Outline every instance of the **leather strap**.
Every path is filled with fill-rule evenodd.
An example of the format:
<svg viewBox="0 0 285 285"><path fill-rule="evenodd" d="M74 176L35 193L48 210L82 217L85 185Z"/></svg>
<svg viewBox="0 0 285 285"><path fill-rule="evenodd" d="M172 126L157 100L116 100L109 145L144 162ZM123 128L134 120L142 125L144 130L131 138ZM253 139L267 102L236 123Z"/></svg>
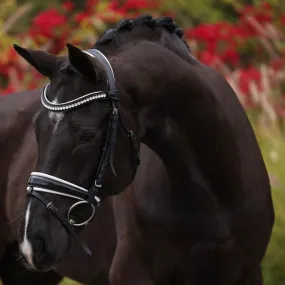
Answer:
<svg viewBox="0 0 285 285"><path fill-rule="evenodd" d="M35 191L34 192L32 187L30 187L30 192L29 190L28 195L32 196L36 198L45 205L46 205L47 209L53 213L59 220L65 228L67 231L72 237L80 246L87 254L91 256L92 254L91 250L82 242L77 238L77 234L75 232L73 228L67 220L61 213L58 209L53 203L48 201L45 197Z"/></svg>
<svg viewBox="0 0 285 285"><path fill-rule="evenodd" d="M62 182L47 178L48 177L37 176L32 174L29 178L28 182L28 186L33 187L38 187L46 189L50 189L54 191L72 195L77 197L83 200L87 200L89 196L88 192L82 191L76 188ZM95 195L92 200L89 201L95 206L97 206L98 202L94 199Z"/></svg>

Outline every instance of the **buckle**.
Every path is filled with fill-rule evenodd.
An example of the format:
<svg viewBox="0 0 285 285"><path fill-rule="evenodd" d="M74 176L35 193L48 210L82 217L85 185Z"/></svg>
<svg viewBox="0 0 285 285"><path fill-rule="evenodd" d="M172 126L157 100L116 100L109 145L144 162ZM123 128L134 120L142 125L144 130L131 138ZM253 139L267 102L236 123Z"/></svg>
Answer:
<svg viewBox="0 0 285 285"><path fill-rule="evenodd" d="M113 100L119 100L119 90L111 90L107 93L109 98Z"/></svg>

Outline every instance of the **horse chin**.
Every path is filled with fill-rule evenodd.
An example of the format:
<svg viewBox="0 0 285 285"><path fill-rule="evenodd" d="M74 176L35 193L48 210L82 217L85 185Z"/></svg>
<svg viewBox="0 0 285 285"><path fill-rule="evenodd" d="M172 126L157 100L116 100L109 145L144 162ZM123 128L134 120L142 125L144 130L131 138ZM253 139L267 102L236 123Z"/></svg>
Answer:
<svg viewBox="0 0 285 285"><path fill-rule="evenodd" d="M43 273L45 272L54 271L55 270L55 266L50 266L47 265L43 266L39 269L41 270L37 270Z"/></svg>
<svg viewBox="0 0 285 285"><path fill-rule="evenodd" d="M40 272L44 273L46 272L53 271L55 270L55 266L53 265L43 265L35 267L31 267L30 265L26 265L26 267L29 271Z"/></svg>
<svg viewBox="0 0 285 285"><path fill-rule="evenodd" d="M50 262L42 264L37 264L35 261L33 262L28 261L24 255L22 255L22 263L24 266L28 271L37 272L45 272L54 271L55 269L55 262L50 261Z"/></svg>
<svg viewBox="0 0 285 285"><path fill-rule="evenodd" d="M62 260L61 255L57 257L55 256L43 255L35 253L33 261L33 266L36 271L42 272L46 272L50 271L55 270L56 267L60 262Z"/></svg>

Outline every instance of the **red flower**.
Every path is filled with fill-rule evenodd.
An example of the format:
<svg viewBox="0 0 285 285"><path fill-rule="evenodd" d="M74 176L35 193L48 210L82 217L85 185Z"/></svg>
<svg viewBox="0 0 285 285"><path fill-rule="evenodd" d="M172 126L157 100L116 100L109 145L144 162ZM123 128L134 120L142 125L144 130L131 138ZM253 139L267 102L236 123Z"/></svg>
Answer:
<svg viewBox="0 0 285 285"><path fill-rule="evenodd" d="M123 5L120 5L117 0L112 0L109 5L108 8L111 10L124 14L131 11L135 12L136 11L146 9L155 9L159 7L160 5L160 1L148 0L126 0Z"/></svg>
<svg viewBox="0 0 285 285"><path fill-rule="evenodd" d="M259 89L261 88L260 79L261 81L261 76L260 71L254 68L255 67L250 67L250 68L246 70L242 70L239 80L239 86L242 92L246 94L249 92L249 85L252 81L256 83Z"/></svg>
<svg viewBox="0 0 285 285"><path fill-rule="evenodd" d="M239 62L239 55L237 51L233 48L229 48L222 54L221 59L222 60L228 62L233 65L237 65Z"/></svg>
<svg viewBox="0 0 285 285"><path fill-rule="evenodd" d="M272 21L272 7L269 3L265 2L262 2L260 5L255 7L251 6L246 6L246 7L241 13L241 20L246 20L246 18L250 16L254 18L255 20L261 24Z"/></svg>
<svg viewBox="0 0 285 285"><path fill-rule="evenodd" d="M50 9L38 14L33 20L33 25L30 32L31 34L35 35L39 34L45 37L50 38L53 36L53 31L54 33L55 29L65 24L67 21L66 17L58 12L56 9Z"/></svg>
<svg viewBox="0 0 285 285"><path fill-rule="evenodd" d="M285 14L281 16L281 21L282 25L284 25L285 27Z"/></svg>
<svg viewBox="0 0 285 285"><path fill-rule="evenodd" d="M249 23L248 18L240 18L240 21L239 26L240 32L241 32L248 37L258 36L256 35L258 35L257 30L252 26L253 25Z"/></svg>
<svg viewBox="0 0 285 285"><path fill-rule="evenodd" d="M114 10L118 8L118 1L116 0L111 0L108 6L108 7L110 10Z"/></svg>
<svg viewBox="0 0 285 285"><path fill-rule="evenodd" d="M216 64L216 63L219 59L220 58L216 55L207 51L203 51L202 53L201 51L200 57L199 57L202 63L204 63L204 64L212 66Z"/></svg>
<svg viewBox="0 0 285 285"><path fill-rule="evenodd" d="M62 6L63 6L63 8L67 11L69 11L73 10L74 6L74 4L70 1L66 1L68 2L64 2Z"/></svg>
<svg viewBox="0 0 285 285"><path fill-rule="evenodd" d="M276 57L278 58L273 58L270 63L270 66L276 71L280 70L280 69L284 68L285 64L283 57Z"/></svg>
<svg viewBox="0 0 285 285"><path fill-rule="evenodd" d="M15 87L10 84L4 89L2 89L0 95L7 95L11 93L13 93L17 91Z"/></svg>
<svg viewBox="0 0 285 285"><path fill-rule="evenodd" d="M30 82L32 83L28 83L30 84L26 87L31 90L33 89L36 89L38 86L39 85L35 82Z"/></svg>
<svg viewBox="0 0 285 285"><path fill-rule="evenodd" d="M15 63L18 59L18 55L14 48L10 48L8 52L8 62L11 63Z"/></svg>
<svg viewBox="0 0 285 285"><path fill-rule="evenodd" d="M83 21L88 18L89 18L89 15L85 12L80 12L82 13L78 13L75 17L75 21L79 22L79 23Z"/></svg>
<svg viewBox="0 0 285 285"><path fill-rule="evenodd" d="M272 7L270 3L267 2L263 2L260 4L260 8L267 11L271 11L272 9Z"/></svg>
<svg viewBox="0 0 285 285"><path fill-rule="evenodd" d="M126 8L128 10L138 10L150 8L157 8L157 4L158 5L160 4L156 2L158 1L150 0L127 0L125 3L124 8Z"/></svg>
<svg viewBox="0 0 285 285"><path fill-rule="evenodd" d="M1 76L6 76L4 77L8 76L9 72L9 67L8 66L3 64L0 62L0 72Z"/></svg>
<svg viewBox="0 0 285 285"><path fill-rule="evenodd" d="M127 15L128 10L127 9L124 5L123 7L119 8L118 8L115 10L113 10L117 13L122 15L123 18L126 14Z"/></svg>
<svg viewBox="0 0 285 285"><path fill-rule="evenodd" d="M265 13L260 13L255 16L255 20L259 22L260 23L270 23L272 21L272 17L269 15Z"/></svg>
<svg viewBox="0 0 285 285"><path fill-rule="evenodd" d="M198 40L207 41L205 42L212 41L216 41L217 37L217 30L215 25L211 24L202 24L192 30L192 36Z"/></svg>
<svg viewBox="0 0 285 285"><path fill-rule="evenodd" d="M246 5L241 11L240 13L243 15L253 14L251 13L254 11L254 7L251 5Z"/></svg>
<svg viewBox="0 0 285 285"><path fill-rule="evenodd" d="M217 45L217 43L212 41L208 42L205 46L205 47L209 53L214 54L216 53Z"/></svg>
<svg viewBox="0 0 285 285"><path fill-rule="evenodd" d="M85 5L87 12L90 8L92 10L94 7L95 6L98 4L98 0L87 0L86 3L86 5Z"/></svg>
<svg viewBox="0 0 285 285"><path fill-rule="evenodd" d="M230 23L224 22L218 22L220 23L210 24L202 24L192 30L192 35L194 38L208 42L211 41L211 42L215 42L218 40L230 40L235 34L235 27L233 27Z"/></svg>

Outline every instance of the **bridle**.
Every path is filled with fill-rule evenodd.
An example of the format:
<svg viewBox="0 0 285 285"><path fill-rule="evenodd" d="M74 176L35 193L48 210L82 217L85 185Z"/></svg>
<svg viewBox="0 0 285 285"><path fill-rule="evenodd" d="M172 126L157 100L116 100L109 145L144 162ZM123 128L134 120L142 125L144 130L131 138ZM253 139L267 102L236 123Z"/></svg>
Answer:
<svg viewBox="0 0 285 285"><path fill-rule="evenodd" d="M48 100L47 93L48 85L44 87L41 98L42 105L51 112L70 112L86 105L94 101L103 100L110 100L111 104L111 110L106 139L102 151L100 162L96 173L94 182L89 190L54 176L39 172L32 172L28 182L27 195L35 197L47 207L59 220L74 239L88 255L92 254L89 248L79 240L73 227L78 227L87 225L93 218L95 214L95 209L100 205L101 197L105 195L101 192L105 172L109 164L115 176L116 174L113 162L118 125L120 121L128 135L132 147L135 167L134 176L140 163L139 158L139 148L136 141L136 137L134 133L126 127L120 115L117 103L119 100L119 92L116 88L115 83L115 79L113 71L109 61L101 52L95 49L90 49L82 52L84 52L90 56L96 58L104 67L106 71L108 80L109 91L98 91L86 94L76 99L63 103L54 103ZM40 193L45 193L63 196L77 200L69 209L65 215L61 213L55 205L49 201ZM71 214L74 209L83 203L91 208L91 213L90 217L81 223L77 223L71 218Z"/></svg>

